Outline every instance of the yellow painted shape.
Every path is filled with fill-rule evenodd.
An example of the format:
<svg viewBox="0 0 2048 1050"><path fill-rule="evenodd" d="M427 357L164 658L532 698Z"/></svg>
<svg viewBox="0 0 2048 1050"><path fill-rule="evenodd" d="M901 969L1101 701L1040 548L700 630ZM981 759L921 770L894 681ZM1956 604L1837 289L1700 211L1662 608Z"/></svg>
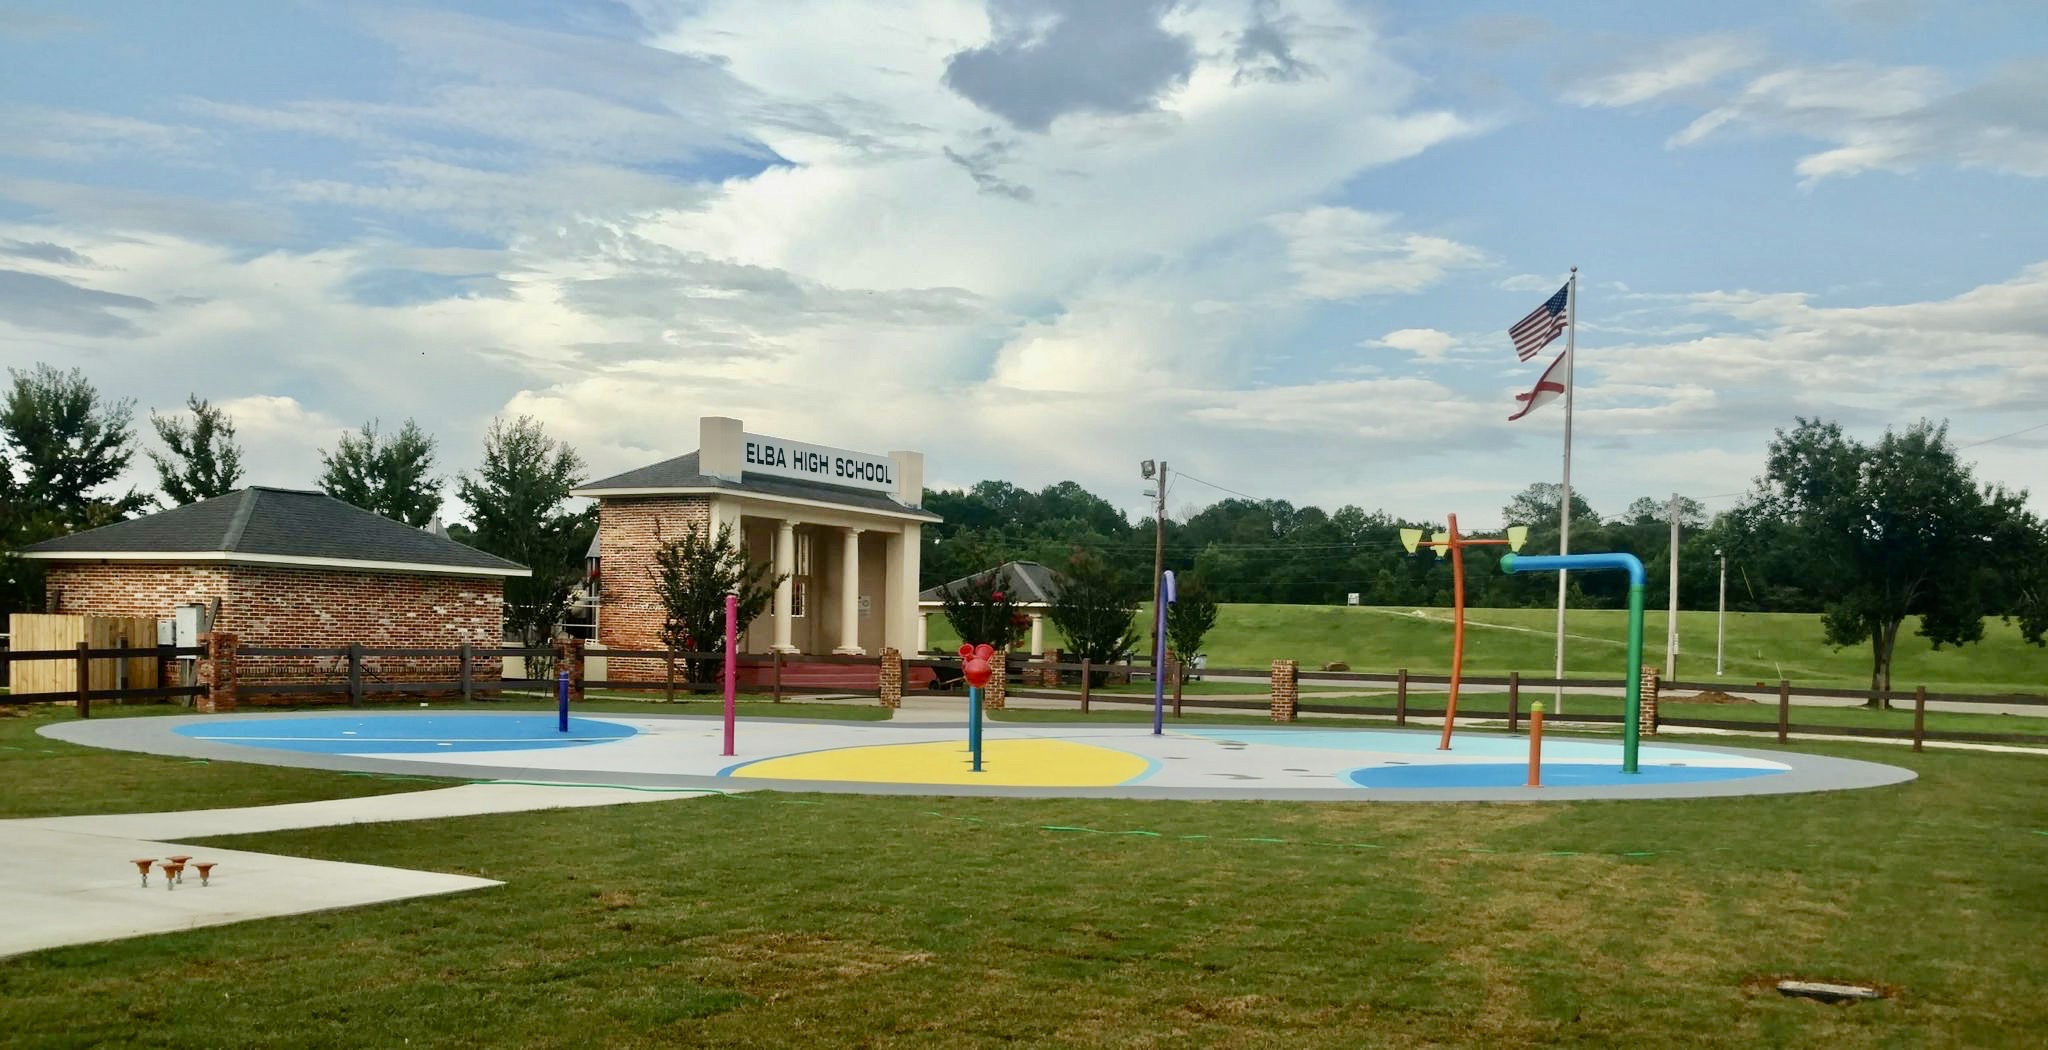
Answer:
<svg viewBox="0 0 2048 1050"><path fill-rule="evenodd" d="M1053 739L984 740L982 773L971 771L972 757L963 740L868 746L813 752L763 760L742 766L730 775L739 778L840 781L877 783L1007 786L1116 786L1140 776L1152 768L1149 761L1134 754L1097 746Z"/></svg>

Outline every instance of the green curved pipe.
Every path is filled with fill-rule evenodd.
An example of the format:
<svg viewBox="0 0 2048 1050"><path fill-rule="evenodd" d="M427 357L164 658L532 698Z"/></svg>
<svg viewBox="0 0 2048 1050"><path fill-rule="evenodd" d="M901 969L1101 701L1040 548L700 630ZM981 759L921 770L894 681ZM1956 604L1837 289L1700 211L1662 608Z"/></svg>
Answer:
<svg viewBox="0 0 2048 1050"><path fill-rule="evenodd" d="M1638 774L1640 726L1640 688L1644 632L1645 574L1640 560L1630 553L1606 553L1523 557L1509 552L1500 559L1500 568L1506 573L1549 571L1614 569L1628 572L1630 581L1627 647L1628 672L1625 676L1624 744L1622 773Z"/></svg>

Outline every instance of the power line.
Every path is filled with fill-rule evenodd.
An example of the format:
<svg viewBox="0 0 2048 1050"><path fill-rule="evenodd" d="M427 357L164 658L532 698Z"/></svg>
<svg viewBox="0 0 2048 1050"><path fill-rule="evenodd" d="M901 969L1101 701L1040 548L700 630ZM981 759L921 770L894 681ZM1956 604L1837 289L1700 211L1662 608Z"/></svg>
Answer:
<svg viewBox="0 0 2048 1050"><path fill-rule="evenodd" d="M2019 436L2048 427L2048 422L2044 422L2020 430L1970 443L1957 446L1958 450L1971 448L2000 441Z"/></svg>
<svg viewBox="0 0 2048 1050"><path fill-rule="evenodd" d="M1265 503L1271 501L1199 478L1183 471L1179 473L1179 477L1227 493L1251 500L1256 503Z"/></svg>

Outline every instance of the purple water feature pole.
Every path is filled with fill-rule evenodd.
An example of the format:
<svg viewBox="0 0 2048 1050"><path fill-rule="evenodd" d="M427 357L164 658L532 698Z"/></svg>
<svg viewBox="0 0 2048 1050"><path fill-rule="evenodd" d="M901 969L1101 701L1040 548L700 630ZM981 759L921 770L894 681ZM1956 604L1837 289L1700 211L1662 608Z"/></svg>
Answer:
<svg viewBox="0 0 2048 1050"><path fill-rule="evenodd" d="M1177 600L1174 571L1166 570L1162 574L1157 596L1155 615L1155 663L1153 670L1155 689L1155 702L1153 735L1163 735L1164 670L1167 658L1167 643L1166 634L1167 608Z"/></svg>
<svg viewBox="0 0 2048 1050"><path fill-rule="evenodd" d="M724 612L723 669L724 699L724 749L722 754L726 756L735 755L736 675L736 625L738 600L736 595L729 594L725 596Z"/></svg>
<svg viewBox="0 0 2048 1050"><path fill-rule="evenodd" d="M558 731L564 733L569 732L569 714L570 672L566 667L558 670L557 683L558 715Z"/></svg>

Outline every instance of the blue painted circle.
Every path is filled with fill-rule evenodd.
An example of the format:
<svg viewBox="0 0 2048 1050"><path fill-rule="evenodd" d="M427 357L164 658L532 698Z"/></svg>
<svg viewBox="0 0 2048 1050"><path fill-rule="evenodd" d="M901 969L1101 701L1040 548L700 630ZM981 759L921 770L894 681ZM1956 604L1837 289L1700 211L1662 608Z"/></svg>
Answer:
<svg viewBox="0 0 2048 1050"><path fill-rule="evenodd" d="M417 754L554 749L604 743L637 735L633 727L613 722L571 718L567 734L559 731L555 713L525 715L490 715L472 714L325 716L191 724L177 727L174 732L193 739L242 746L328 754Z"/></svg>
<svg viewBox="0 0 2048 1050"><path fill-rule="evenodd" d="M1369 788L1499 788L1523 786L1527 781L1527 763L1433 763L1429 764L1377 766L1352 770L1347 776L1356 785ZM1641 765L1637 774L1623 774L1618 766L1565 763L1545 763L1541 769L1542 784L1551 787L1623 786L1735 780L1784 772L1777 769L1718 766Z"/></svg>

